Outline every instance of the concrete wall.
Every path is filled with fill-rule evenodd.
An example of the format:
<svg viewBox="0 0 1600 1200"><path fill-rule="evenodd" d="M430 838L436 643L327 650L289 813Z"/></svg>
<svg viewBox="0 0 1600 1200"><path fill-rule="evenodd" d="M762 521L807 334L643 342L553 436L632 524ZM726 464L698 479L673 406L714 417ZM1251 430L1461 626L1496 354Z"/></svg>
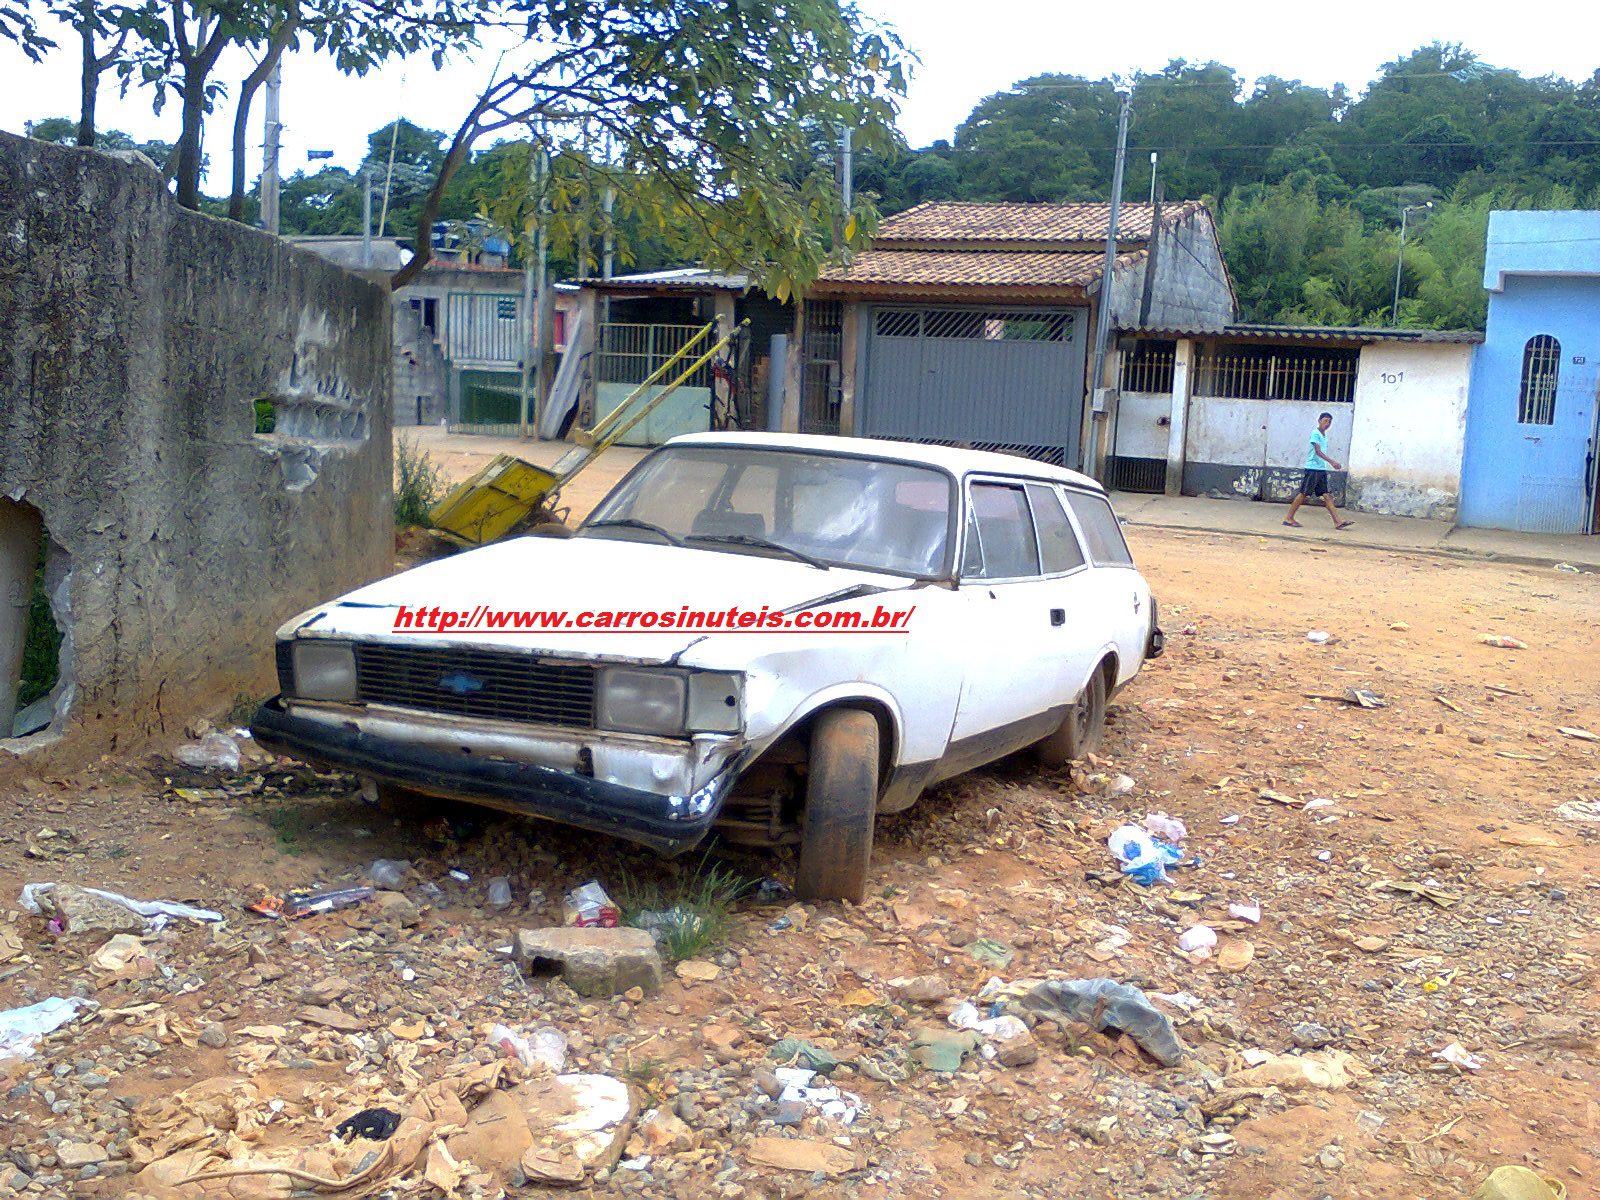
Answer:
<svg viewBox="0 0 1600 1200"><path fill-rule="evenodd" d="M1472 374L1459 520L1462 525L1550 533L1584 533L1600 529L1600 499L1589 454L1592 439L1600 439L1600 277L1510 275L1502 292L1491 294L1486 339L1476 355ZM1540 335L1554 337L1561 346L1553 418L1549 424L1521 423L1519 410L1524 352L1529 339ZM1566 214L1508 214L1533 216Z"/></svg>
<svg viewBox="0 0 1600 1200"><path fill-rule="evenodd" d="M1503 291L1508 276L1519 275L1600 277L1600 210L1561 210L1539 211L1491 211L1487 229L1484 287L1491 292Z"/></svg>
<svg viewBox="0 0 1600 1200"><path fill-rule="evenodd" d="M1361 349L1349 453L1348 501L1351 507L1375 513L1454 521L1458 503L1474 345L1375 343Z"/></svg>
<svg viewBox="0 0 1600 1200"><path fill-rule="evenodd" d="M1149 318L1141 322L1140 309L1148 259L1115 272L1112 310L1115 326L1182 329L1219 327L1235 320L1235 306L1214 224L1208 212L1199 212L1177 225L1162 229L1155 252L1155 281Z"/></svg>
<svg viewBox="0 0 1600 1200"><path fill-rule="evenodd" d="M177 208L149 164L0 134L0 296L0 493L41 512L60 585L53 590L55 617L67 636L65 669L49 731L0 744L0 765L13 753L41 750L51 760L84 750L179 739L186 718L224 706L240 691L259 696L271 689L273 627L296 611L389 571L392 556L389 297L383 289L258 231ZM260 397L277 404L278 432L254 434L254 402Z"/></svg>
<svg viewBox="0 0 1600 1200"><path fill-rule="evenodd" d="M404 296L393 299L394 376L393 381L393 412L395 426L435 424L449 417L449 365L431 332L423 325L420 307L413 307Z"/></svg>
<svg viewBox="0 0 1600 1200"><path fill-rule="evenodd" d="M1189 402L1185 461L1182 489L1185 494L1288 502L1299 489L1311 435L1322 411L1332 412L1333 422L1328 432L1328 454L1349 466L1353 418L1352 405L1311 401L1239 399L1195 396ZM1329 472L1329 488L1337 503L1343 503L1346 472Z"/></svg>

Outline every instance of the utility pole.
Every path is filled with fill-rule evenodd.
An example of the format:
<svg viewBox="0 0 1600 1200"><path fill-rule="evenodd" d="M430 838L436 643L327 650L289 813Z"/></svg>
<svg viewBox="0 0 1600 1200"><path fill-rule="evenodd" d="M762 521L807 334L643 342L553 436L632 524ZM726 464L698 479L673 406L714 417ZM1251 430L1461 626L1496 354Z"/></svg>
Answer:
<svg viewBox="0 0 1600 1200"><path fill-rule="evenodd" d="M370 169L364 166L360 173L363 207L362 261L363 269L370 269L372 264L372 231L371 227L372 205L372 182ZM423 236L431 235L431 231L423 231Z"/></svg>
<svg viewBox="0 0 1600 1200"><path fill-rule="evenodd" d="M401 119L397 117L391 127L391 143L389 149L383 197L378 228L378 235L381 240L385 235L386 222L390 199L393 166L395 158L398 130Z"/></svg>
<svg viewBox="0 0 1600 1200"><path fill-rule="evenodd" d="M1408 216L1409 212L1430 209L1434 206L1431 201L1421 205L1402 207L1397 260L1390 324L1392 328L1398 326L1398 306L1400 299L1404 250Z"/></svg>
<svg viewBox="0 0 1600 1200"><path fill-rule="evenodd" d="M848 215L853 201L853 166L852 129L846 125L841 131L842 179L841 186L841 196L843 207Z"/></svg>
<svg viewBox="0 0 1600 1200"><path fill-rule="evenodd" d="M532 260L524 263L523 312L527 327L527 336L524 343L519 383L520 435L525 438L530 437L536 420L536 408L543 396L545 368L543 360L544 342L543 313L546 297L546 281L545 180L547 161L541 130L538 141L530 146L529 181L535 197L535 211L525 231Z"/></svg>
<svg viewBox="0 0 1600 1200"><path fill-rule="evenodd" d="M1150 155L1151 177L1150 202L1152 209L1156 202L1157 168L1159 155L1157 151L1152 151Z"/></svg>
<svg viewBox="0 0 1600 1200"><path fill-rule="evenodd" d="M263 170L261 180L261 217L263 228L270 234L278 235L280 226L279 192L280 174L279 164L281 125L280 121L281 61L270 72L265 84L264 147Z"/></svg>
<svg viewBox="0 0 1600 1200"><path fill-rule="evenodd" d="M1094 411L1100 413L1104 366L1112 319L1113 276L1117 251L1117 235L1125 164L1127 132L1131 106L1131 91L1123 94L1119 115L1117 148L1114 169L1106 245L1095 333L1095 342L1091 380L1091 403ZM1088 473L1097 475L1098 457L1095 448L1098 440L1091 421L1089 444L1080 448L1080 462L1090 469Z"/></svg>

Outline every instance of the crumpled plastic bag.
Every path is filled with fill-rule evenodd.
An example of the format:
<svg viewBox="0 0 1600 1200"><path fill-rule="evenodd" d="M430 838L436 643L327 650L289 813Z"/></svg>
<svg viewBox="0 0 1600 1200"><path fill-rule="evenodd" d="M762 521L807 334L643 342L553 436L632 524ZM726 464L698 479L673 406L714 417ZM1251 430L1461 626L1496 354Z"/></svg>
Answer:
<svg viewBox="0 0 1600 1200"><path fill-rule="evenodd" d="M147 927L152 930L163 928L168 918L179 918L202 922L217 922L223 919L222 913L167 901L140 901L105 889L47 882L27 884L22 888L19 901L23 908L36 915L56 914L65 919L62 932L73 933L96 929L112 932L142 931ZM116 909L126 910L127 917L123 919Z"/></svg>
<svg viewBox="0 0 1600 1200"><path fill-rule="evenodd" d="M0 1059L29 1057L45 1035L74 1020L82 1009L96 1006L96 1002L78 997L54 997L35 1004L0 1012Z"/></svg>
<svg viewBox="0 0 1600 1200"><path fill-rule="evenodd" d="M1093 979L1047 981L1036 986L1021 997L1020 1004L1032 1012L1052 1017L1064 1016L1098 1031L1113 1028L1124 1032L1159 1062L1168 1067L1177 1065L1183 1057L1184 1049L1168 1017L1155 1008L1141 989L1102 977Z"/></svg>
<svg viewBox="0 0 1600 1200"><path fill-rule="evenodd" d="M228 772L238 772L240 765L240 751L237 743L232 737L213 729L197 742L180 745L174 752L175 758L184 765L199 770L218 770Z"/></svg>

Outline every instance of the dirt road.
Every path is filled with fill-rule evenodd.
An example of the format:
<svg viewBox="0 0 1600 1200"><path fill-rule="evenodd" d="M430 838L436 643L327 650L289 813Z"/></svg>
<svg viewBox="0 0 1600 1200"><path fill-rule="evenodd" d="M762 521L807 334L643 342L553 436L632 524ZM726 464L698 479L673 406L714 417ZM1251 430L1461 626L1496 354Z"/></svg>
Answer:
<svg viewBox="0 0 1600 1200"><path fill-rule="evenodd" d="M0 939L0 1009L79 993L101 1007L51 1036L32 1060L2 1064L0 1194L164 1195L128 1163L181 1145L246 1147L313 1138L370 1099L406 1100L455 1069L493 1061L488 1023L557 1027L569 1038L569 1068L616 1074L688 1126L679 1140L641 1146L579 1194L669 1197L1433 1197L1466 1195L1495 1164L1525 1163L1587 1196L1597 1180L1600 744L1559 730L1600 731L1600 658L1594 577L1253 539L1136 530L1134 550L1160 597L1171 649L1114 704L1105 760L1074 776L1013 761L957 781L880 826L878 895L859 909L740 901L701 981L674 979L655 998L583 1001L559 983L522 979L499 951L518 928L555 923L567 889L596 876L620 899L694 874L602 839L489 815L473 822L396 823L366 806L345 781L277 768L216 780L178 770L166 756L39 784L8 802L0 864L7 904L27 881L60 880L214 907L226 917L220 930L180 921L148 942L154 972L122 978L89 965L107 933L52 937L37 917L9 912L19 951ZM1168 1070L1123 1038L1047 1021L1034 1028L1038 1061L1008 1067L975 1053L954 1074L909 1066L912 1042L987 981L1109 976L1159 995L1189 1053ZM242 910L264 892L352 883L378 857L410 859L414 925L364 906L291 924ZM769 1099L772 1045L799 1037L841 1059L835 1082L866 1104L849 1128ZM1148 891L1116 877L1105 836L1157 810L1186 822L1191 863ZM853 1169L836 1177L757 1165L756 1139L798 1135L815 1166L832 1145ZM1216 955L1196 960L1176 950L1179 935L1203 921L1221 933ZM236 1104L201 1103L196 1084L220 1076L235 1081ZM950 999L919 1004L891 981L922 975ZM487 908L486 880L502 873L514 884L513 909ZM734 858L739 867L787 878L793 862ZM467 1178L457 1195L498 1195L498 1181ZM1260 903L1259 924L1229 918L1229 903ZM1370 690L1385 706L1362 710L1336 698ZM1492 649L1478 635L1514 635L1527 650Z"/></svg>

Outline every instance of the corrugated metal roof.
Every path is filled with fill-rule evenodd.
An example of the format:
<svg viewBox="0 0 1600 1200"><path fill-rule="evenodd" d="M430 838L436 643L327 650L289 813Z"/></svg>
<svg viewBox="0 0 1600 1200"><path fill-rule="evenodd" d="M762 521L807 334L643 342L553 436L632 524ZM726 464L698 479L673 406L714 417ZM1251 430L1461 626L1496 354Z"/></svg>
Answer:
<svg viewBox="0 0 1600 1200"><path fill-rule="evenodd" d="M1484 333L1477 331L1298 325L1249 323L1235 323L1222 326L1203 327L1133 328L1118 329L1119 333L1153 337L1176 338L1213 337L1283 341L1346 341L1367 342L1396 341L1439 344L1477 344L1484 341Z"/></svg>
<svg viewBox="0 0 1600 1200"><path fill-rule="evenodd" d="M660 287L695 290L722 290L743 292L749 288L750 282L748 275L737 273L721 273L698 267L686 267L616 276L608 280L592 279L577 281L580 286L605 287Z"/></svg>

